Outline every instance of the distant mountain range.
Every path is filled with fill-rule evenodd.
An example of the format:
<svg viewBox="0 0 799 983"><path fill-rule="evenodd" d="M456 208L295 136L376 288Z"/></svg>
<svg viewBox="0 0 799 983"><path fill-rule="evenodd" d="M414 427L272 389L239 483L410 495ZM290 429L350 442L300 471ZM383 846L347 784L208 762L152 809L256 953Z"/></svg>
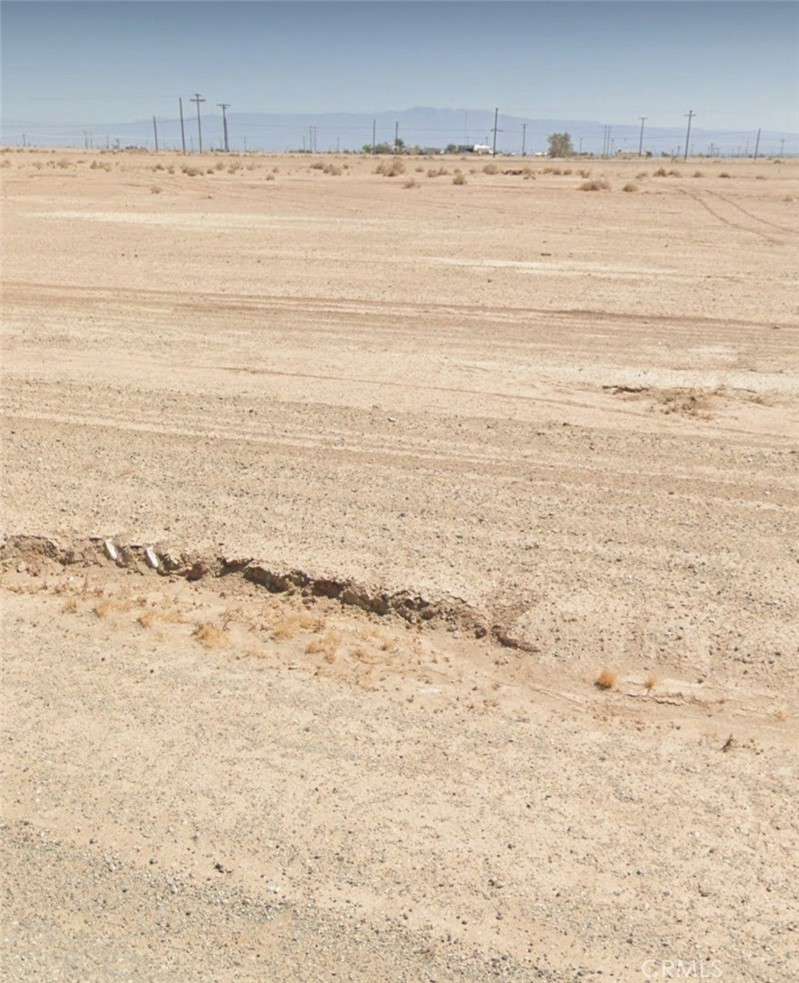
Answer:
<svg viewBox="0 0 799 983"><path fill-rule="evenodd" d="M313 114L227 113L230 151L354 151L372 143L373 132L377 143L393 144L396 134L406 147L437 148L479 144L494 145L494 111L482 109L455 110L420 108L374 113L321 113ZM92 125L35 123L22 120L3 120L0 124L0 140L3 145L122 147L133 145L154 148L156 129L160 149L182 149L178 104L174 118L157 117L154 128L153 119ZM546 151L548 134L569 132L575 150L596 154L637 153L641 136L640 123L626 124L576 120L523 118L500 113L497 121L496 148L498 153L533 154ZM758 141L757 130L724 131L700 128L695 118L691 131L689 149L692 154L753 155ZM647 125L643 135L643 149L656 155L685 153L686 127L666 128ZM763 156L799 154L799 133L761 131L758 152ZM203 150L218 150L224 148L222 115L209 113L201 118ZM184 131L187 151L197 150L200 140L194 106L184 99Z"/></svg>

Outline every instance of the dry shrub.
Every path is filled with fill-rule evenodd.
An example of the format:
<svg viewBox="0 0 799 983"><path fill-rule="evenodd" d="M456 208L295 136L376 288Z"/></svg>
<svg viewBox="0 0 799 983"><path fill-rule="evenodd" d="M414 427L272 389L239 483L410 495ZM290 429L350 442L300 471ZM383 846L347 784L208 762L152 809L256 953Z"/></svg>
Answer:
<svg viewBox="0 0 799 983"><path fill-rule="evenodd" d="M186 174L187 176L192 177L196 176L201 173L198 168L191 166L187 165L183 165L181 168L182 173Z"/></svg>
<svg viewBox="0 0 799 983"><path fill-rule="evenodd" d="M578 190L585 191L601 191L610 190L611 187L608 181L604 179L593 179L584 182L579 186Z"/></svg>
<svg viewBox="0 0 799 983"><path fill-rule="evenodd" d="M648 175L649 174L645 171L641 171L635 175L636 179L637 180L641 180L645 179Z"/></svg>
<svg viewBox="0 0 799 983"><path fill-rule="evenodd" d="M77 598L73 596L67 599L64 603L61 609L62 613L69 613L73 614L78 612L78 607Z"/></svg>
<svg viewBox="0 0 799 983"><path fill-rule="evenodd" d="M268 181L274 181L275 177L274 173L269 173L265 175L265 180Z"/></svg>
<svg viewBox="0 0 799 983"><path fill-rule="evenodd" d="M698 170L693 173L692 177L695 178L701 178L703 177L703 173Z"/></svg>
<svg viewBox="0 0 799 983"><path fill-rule="evenodd" d="M487 164L483 168L483 172L488 175L493 175L498 172L498 168L496 164L492 162Z"/></svg>
<svg viewBox="0 0 799 983"><path fill-rule="evenodd" d="M721 172L719 175L720 178L726 179L730 179L731 175L727 172Z"/></svg>
<svg viewBox="0 0 799 983"><path fill-rule="evenodd" d="M654 674L650 673L646 678L644 682L644 686L649 694L657 684L658 680Z"/></svg>
<svg viewBox="0 0 799 983"><path fill-rule="evenodd" d="M665 168L661 167L654 171L654 177L666 177L668 173Z"/></svg>
<svg viewBox="0 0 799 983"><path fill-rule="evenodd" d="M445 176L449 173L447 169L443 167L436 168L432 168L428 169L427 174L428 178L434 178L440 176Z"/></svg>
<svg viewBox="0 0 799 983"><path fill-rule="evenodd" d="M670 169L667 173L668 173L668 176L677 177L677 178L681 178L682 176L681 172L678 171L674 169Z"/></svg>
<svg viewBox="0 0 799 983"><path fill-rule="evenodd" d="M340 635L330 632L322 636L310 640L305 650L306 654L322 654L326 662L331 663L335 660L337 652L342 640Z"/></svg>
<svg viewBox="0 0 799 983"><path fill-rule="evenodd" d="M215 166L215 169L219 171L223 170L225 166L223 161L218 161ZM230 165L233 166L235 170L234 165Z"/></svg>
<svg viewBox="0 0 799 983"><path fill-rule="evenodd" d="M148 610L141 613L136 620L143 627L148 628L152 626L157 619L156 611Z"/></svg>
<svg viewBox="0 0 799 983"><path fill-rule="evenodd" d="M375 169L375 173L391 178L405 173L405 165L401 158L395 156L389 160L381 161Z"/></svg>
<svg viewBox="0 0 799 983"><path fill-rule="evenodd" d="M101 600L96 603L93 609L94 614L99 618L103 618L108 617L112 610L112 606L109 600Z"/></svg>
<svg viewBox="0 0 799 983"><path fill-rule="evenodd" d="M623 186L622 191L627 193L631 193L636 192L639 190L637 185L633 183L629 182Z"/></svg>
<svg viewBox="0 0 799 983"><path fill-rule="evenodd" d="M204 623L196 628L192 634L205 648L220 648L226 646L228 642L227 634L219 628L209 623Z"/></svg>
<svg viewBox="0 0 799 983"><path fill-rule="evenodd" d="M454 175L452 183L455 185L465 185L467 182L466 177L463 173L459 172Z"/></svg>
<svg viewBox="0 0 799 983"><path fill-rule="evenodd" d="M404 189L411 189L416 188L420 185L412 178L405 181L403 185Z"/></svg>
<svg viewBox="0 0 799 983"><path fill-rule="evenodd" d="M152 185L150 188L151 193L154 194L159 194L162 192L162 188L160 186L156 185Z"/></svg>
<svg viewBox="0 0 799 983"><path fill-rule="evenodd" d="M565 168L567 169L563 169L562 174L565 176L570 176L573 172L571 168Z"/></svg>
<svg viewBox="0 0 799 983"><path fill-rule="evenodd" d="M595 681L595 686L600 689L607 690L614 688L616 685L618 677L616 672L606 667L602 669Z"/></svg>
<svg viewBox="0 0 799 983"><path fill-rule="evenodd" d="M590 169L584 168L578 171L578 175L584 179L588 179L591 173Z"/></svg>

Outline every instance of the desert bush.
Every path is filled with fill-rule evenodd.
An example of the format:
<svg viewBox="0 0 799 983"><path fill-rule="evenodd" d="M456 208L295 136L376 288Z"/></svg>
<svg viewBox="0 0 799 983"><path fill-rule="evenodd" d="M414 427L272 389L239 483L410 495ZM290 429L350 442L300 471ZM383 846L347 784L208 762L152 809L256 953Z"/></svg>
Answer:
<svg viewBox="0 0 799 983"><path fill-rule="evenodd" d="M731 175L727 172L721 172L719 175L720 178L729 179L731 178Z"/></svg>
<svg viewBox="0 0 799 983"><path fill-rule="evenodd" d="M309 169L314 170L323 170L325 165L320 161L316 161L310 165Z"/></svg>
<svg viewBox="0 0 799 983"><path fill-rule="evenodd" d="M338 166L334 164L326 164L323 169L323 173L333 176L340 176L342 173L342 169Z"/></svg>
<svg viewBox="0 0 799 983"><path fill-rule="evenodd" d="M467 182L466 176L463 173L459 172L454 175L452 183L455 185L465 185Z"/></svg>
<svg viewBox="0 0 799 983"><path fill-rule="evenodd" d="M265 176L265 180L268 181L274 181L276 176L272 173L267 173Z"/></svg>
<svg viewBox="0 0 799 983"><path fill-rule="evenodd" d="M604 179L593 179L584 182L579 186L578 190L585 191L599 191L610 190L611 187L608 181Z"/></svg>
<svg viewBox="0 0 799 983"><path fill-rule="evenodd" d="M623 187L621 191L629 193L637 192L639 190L637 185L631 182L627 182Z"/></svg>
<svg viewBox="0 0 799 983"><path fill-rule="evenodd" d="M488 175L493 175L498 172L498 168L496 164L492 162L486 164L483 168L483 172Z"/></svg>
<svg viewBox="0 0 799 983"><path fill-rule="evenodd" d="M563 169L562 174L565 176L569 176L573 173L571 168L565 168L567 169Z"/></svg>
<svg viewBox="0 0 799 983"><path fill-rule="evenodd" d="M410 189L415 188L419 186L417 182L412 178L410 178L403 183L403 187L406 189Z"/></svg>
<svg viewBox="0 0 799 983"><path fill-rule="evenodd" d="M654 171L654 177L667 177L667 172L665 168L661 167Z"/></svg>
<svg viewBox="0 0 799 983"><path fill-rule="evenodd" d="M198 168L188 165L183 165L181 168L181 172L191 177L197 176L201 172Z"/></svg>
<svg viewBox="0 0 799 983"><path fill-rule="evenodd" d="M674 169L670 169L668 172L668 176L670 176L680 178L682 177L682 174L678 171Z"/></svg>
<svg viewBox="0 0 799 983"><path fill-rule="evenodd" d="M589 168L583 168L578 171L579 176L585 179L589 179L591 172Z"/></svg>
<svg viewBox="0 0 799 983"><path fill-rule="evenodd" d="M648 175L648 172L644 171L641 171L635 175L636 180L641 180L645 179Z"/></svg>
<svg viewBox="0 0 799 983"><path fill-rule="evenodd" d="M618 677L616 672L608 668L604 668L599 674L595 682L595 686L600 689L606 690L614 688L617 682Z"/></svg>
<svg viewBox="0 0 799 983"><path fill-rule="evenodd" d="M150 188L151 193L154 194L159 194L162 192L162 188L160 186L156 185L152 185Z"/></svg>
<svg viewBox="0 0 799 983"><path fill-rule="evenodd" d="M524 169L523 174L524 180L536 180L536 173L530 168L528 167Z"/></svg>
<svg viewBox="0 0 799 983"><path fill-rule="evenodd" d="M375 173L391 178L405 173L405 167L404 163L400 157L394 156L393 158L380 162L376 168Z"/></svg>
<svg viewBox="0 0 799 983"><path fill-rule="evenodd" d="M692 177L695 178L701 178L704 176L703 175L701 171L698 170L693 173Z"/></svg>

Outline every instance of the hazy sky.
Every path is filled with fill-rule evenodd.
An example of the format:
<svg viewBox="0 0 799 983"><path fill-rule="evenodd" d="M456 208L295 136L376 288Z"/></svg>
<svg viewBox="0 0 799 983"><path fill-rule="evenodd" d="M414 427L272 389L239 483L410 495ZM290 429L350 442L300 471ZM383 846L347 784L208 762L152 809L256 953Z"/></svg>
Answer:
<svg viewBox="0 0 799 983"><path fill-rule="evenodd" d="M291 2L158 2L4 1L1 5L3 116L6 120L91 125L175 114L176 98L200 91L210 103L229 102L233 112L368 112L424 106L451 108L499 106L503 113L532 117L628 122L646 114L652 126L683 125L686 110L693 109L702 128L796 130L799 92L799 4L788 2L728 2L721 0L602 2L502 2L498 0L434 2L349 2L298 0Z"/></svg>

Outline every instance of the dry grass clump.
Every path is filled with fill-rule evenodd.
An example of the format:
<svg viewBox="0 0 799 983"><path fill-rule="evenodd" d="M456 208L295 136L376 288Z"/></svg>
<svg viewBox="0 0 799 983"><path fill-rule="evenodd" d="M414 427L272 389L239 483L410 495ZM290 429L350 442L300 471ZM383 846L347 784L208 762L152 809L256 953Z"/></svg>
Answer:
<svg viewBox="0 0 799 983"><path fill-rule="evenodd" d="M583 191L609 191L611 187L608 181L604 179L594 179L583 182L579 187L578 190Z"/></svg>
<svg viewBox="0 0 799 983"><path fill-rule="evenodd" d="M590 169L586 168L578 169L578 175L584 179L588 179L591 173Z"/></svg>
<svg viewBox="0 0 799 983"><path fill-rule="evenodd" d="M273 173L267 173L265 176L265 180L268 181L274 181L275 179L275 174Z"/></svg>
<svg viewBox="0 0 799 983"><path fill-rule="evenodd" d="M62 613L66 613L75 614L78 610L78 606L77 599L74 595L65 601L61 609Z"/></svg>
<svg viewBox="0 0 799 983"><path fill-rule="evenodd" d="M606 667L602 669L595 681L595 686L600 689L607 690L614 688L617 683L618 677L616 672Z"/></svg>
<svg viewBox="0 0 799 983"><path fill-rule="evenodd" d="M326 662L331 663L335 661L338 650L342 642L341 636L337 633L329 632L322 636L312 639L307 645L305 650L306 654L321 654Z"/></svg>
<svg viewBox="0 0 799 983"><path fill-rule="evenodd" d="M159 194L162 192L162 188L160 186L156 185L151 185L150 190L152 194Z"/></svg>
<svg viewBox="0 0 799 983"><path fill-rule="evenodd" d="M395 156L389 160L381 161L375 169L375 173L391 178L405 173L405 165L400 157Z"/></svg>
<svg viewBox="0 0 799 983"><path fill-rule="evenodd" d="M403 183L403 188L407 189L411 189L419 187L418 183L412 178L410 178Z"/></svg>
<svg viewBox="0 0 799 983"><path fill-rule="evenodd" d="M669 174L664 167L660 167L654 171L654 177L665 177Z"/></svg>
<svg viewBox="0 0 799 983"><path fill-rule="evenodd" d="M522 171L524 180L536 180L536 175L534 171L529 167L527 167Z"/></svg>
<svg viewBox="0 0 799 983"><path fill-rule="evenodd" d="M443 167L433 168L428 169L427 174L427 178L433 178L441 176L445 176L449 174L449 171Z"/></svg>
<svg viewBox="0 0 799 983"><path fill-rule="evenodd" d="M198 168L188 165L183 165L181 168L181 172L190 177L196 176L201 173Z"/></svg>
<svg viewBox="0 0 799 983"><path fill-rule="evenodd" d="M493 175L498 172L498 168L496 164L492 162L486 164L483 168L483 173L489 175Z"/></svg>
<svg viewBox="0 0 799 983"><path fill-rule="evenodd" d="M647 693L651 693L652 689L657 685L658 680L654 674L649 673L644 681L644 686L647 691Z"/></svg>
<svg viewBox="0 0 799 983"><path fill-rule="evenodd" d="M228 642L227 634L221 629L210 623L203 623L196 628L191 635L206 648L220 648L226 646Z"/></svg>
<svg viewBox="0 0 799 983"><path fill-rule="evenodd" d="M731 175L727 172L721 172L719 175L720 178L729 179L731 178Z"/></svg>
<svg viewBox="0 0 799 983"><path fill-rule="evenodd" d="M668 176L677 177L677 178L681 178L682 176L681 172L680 172L675 169L671 169L667 172Z"/></svg>
<svg viewBox="0 0 799 983"><path fill-rule="evenodd" d="M454 175L452 183L455 185L465 185L467 182L466 176L461 172L458 172Z"/></svg>
<svg viewBox="0 0 799 983"><path fill-rule="evenodd" d="M692 177L695 178L701 178L703 177L703 173L698 170L693 173Z"/></svg>
<svg viewBox="0 0 799 983"><path fill-rule="evenodd" d="M641 180L645 179L648 175L648 172L644 171L640 171L642 172L638 172L635 176L636 180Z"/></svg>
<svg viewBox="0 0 799 983"><path fill-rule="evenodd" d="M623 186L622 191L627 193L631 193L636 192L639 190L637 185L631 182L628 182Z"/></svg>

